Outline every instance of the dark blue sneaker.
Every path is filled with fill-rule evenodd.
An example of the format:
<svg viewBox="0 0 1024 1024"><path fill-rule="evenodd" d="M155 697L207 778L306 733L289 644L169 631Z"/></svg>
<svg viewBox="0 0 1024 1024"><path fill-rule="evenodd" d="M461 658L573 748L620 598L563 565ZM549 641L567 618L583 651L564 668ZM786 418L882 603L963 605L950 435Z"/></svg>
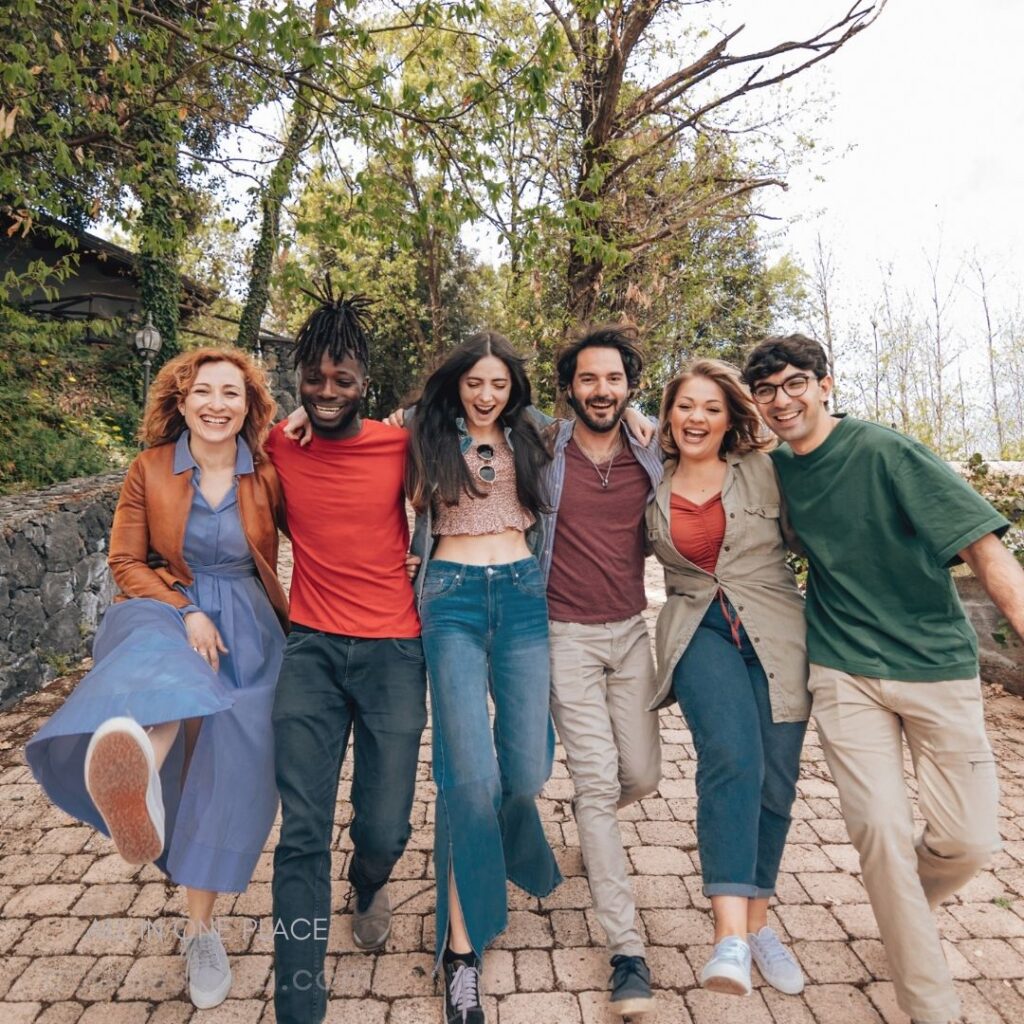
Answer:
<svg viewBox="0 0 1024 1024"><path fill-rule="evenodd" d="M610 1005L615 1012L622 1016L640 1014L653 1009L655 1001L650 987L650 971L643 956L627 956L622 954L611 957L612 972L610 983L612 991Z"/></svg>

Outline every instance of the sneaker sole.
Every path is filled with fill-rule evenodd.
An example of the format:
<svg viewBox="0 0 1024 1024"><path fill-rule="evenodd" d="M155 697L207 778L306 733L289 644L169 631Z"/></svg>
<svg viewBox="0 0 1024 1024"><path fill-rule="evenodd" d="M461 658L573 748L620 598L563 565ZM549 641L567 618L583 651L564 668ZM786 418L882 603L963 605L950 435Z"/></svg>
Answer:
<svg viewBox="0 0 1024 1024"><path fill-rule="evenodd" d="M609 1004L611 1009L621 1016L641 1014L651 1011L655 1008L656 1000L652 995L648 997L632 997L618 1001L614 1001Z"/></svg>
<svg viewBox="0 0 1024 1024"><path fill-rule="evenodd" d="M726 976L717 975L701 981L702 988L722 994L742 996L750 995L751 988L744 986L742 982Z"/></svg>
<svg viewBox="0 0 1024 1024"><path fill-rule="evenodd" d="M202 993L197 992L190 986L189 992L191 1001L197 1009L211 1009L221 1004L227 997L230 991L233 979L230 971L224 984L214 992Z"/></svg>
<svg viewBox="0 0 1024 1024"><path fill-rule="evenodd" d="M146 800L150 774L149 765L144 752L129 734L114 732L102 737L93 745L86 778L87 789L108 828L111 837L121 857L133 866L150 863L159 857L163 849L163 842L149 814Z"/></svg>
<svg viewBox="0 0 1024 1024"><path fill-rule="evenodd" d="M378 950L384 947L390 935L393 922L389 922L388 928L382 938L378 941L370 943L365 943L359 939L353 929L353 943L359 950L368 952Z"/></svg>

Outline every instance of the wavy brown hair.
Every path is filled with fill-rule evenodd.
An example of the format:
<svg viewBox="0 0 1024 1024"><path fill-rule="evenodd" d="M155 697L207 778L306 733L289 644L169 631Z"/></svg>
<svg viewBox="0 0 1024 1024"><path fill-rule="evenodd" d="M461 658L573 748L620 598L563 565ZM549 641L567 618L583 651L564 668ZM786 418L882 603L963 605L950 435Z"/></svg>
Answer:
<svg viewBox="0 0 1024 1024"><path fill-rule="evenodd" d="M241 371L245 384L247 411L241 433L251 449L255 462L265 459L262 445L271 424L276 408L263 372L246 353L239 349L205 347L187 351L168 361L160 370L151 386L139 435L145 446L154 447L175 442L185 428L185 420L178 407L189 392L201 367L210 363L229 362Z"/></svg>
<svg viewBox="0 0 1024 1024"><path fill-rule="evenodd" d="M663 393L659 417L659 440L662 450L668 457L678 459L679 451L671 432L670 414L682 385L695 376L701 376L715 383L724 393L730 425L724 436L719 453L720 458L731 452L741 454L770 447L773 442L764 429L755 404L743 382L739 369L727 362L703 357L690 363L666 385Z"/></svg>

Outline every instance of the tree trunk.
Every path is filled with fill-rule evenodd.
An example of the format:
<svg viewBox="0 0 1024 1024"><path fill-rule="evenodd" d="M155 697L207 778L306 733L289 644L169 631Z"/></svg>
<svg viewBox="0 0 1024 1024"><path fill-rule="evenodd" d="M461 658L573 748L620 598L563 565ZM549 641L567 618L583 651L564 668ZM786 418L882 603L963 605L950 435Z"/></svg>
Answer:
<svg viewBox="0 0 1024 1024"><path fill-rule="evenodd" d="M247 299L240 320L237 344L242 348L253 349L257 347L261 322L268 303L271 272L279 241L281 209L288 195L301 154L307 143L313 119L311 109L307 102L309 95L308 87L300 87L291 115L291 121L282 152L269 177L261 203L262 215L260 235L253 249ZM317 0L314 15L314 34L319 37L328 29L331 0Z"/></svg>

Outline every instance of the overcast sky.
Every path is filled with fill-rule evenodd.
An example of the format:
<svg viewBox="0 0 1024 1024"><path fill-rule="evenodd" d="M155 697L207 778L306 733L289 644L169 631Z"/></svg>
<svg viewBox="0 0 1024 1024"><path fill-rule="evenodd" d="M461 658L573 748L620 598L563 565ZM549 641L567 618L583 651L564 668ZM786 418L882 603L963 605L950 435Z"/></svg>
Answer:
<svg viewBox="0 0 1024 1024"><path fill-rule="evenodd" d="M941 242L945 263L951 272L961 255L977 252L996 279L1001 303L1013 303L1024 280L1019 261L1024 257L1024 198L1021 194L1024 127L1024 64L1019 51L1024 34L1023 0L891 0L876 23L808 75L800 87L833 92L829 116L814 132L833 147L832 158L797 169L790 177L790 191L763 198L764 210L788 218L783 243L808 263L818 231L836 252L845 300L854 306L861 294L877 290L878 264L892 262L908 286L925 275L924 250L933 255ZM752 43L769 42L818 27L849 4L838 0L732 0L733 25L746 22ZM958 318L967 318L970 311L961 307Z"/></svg>

